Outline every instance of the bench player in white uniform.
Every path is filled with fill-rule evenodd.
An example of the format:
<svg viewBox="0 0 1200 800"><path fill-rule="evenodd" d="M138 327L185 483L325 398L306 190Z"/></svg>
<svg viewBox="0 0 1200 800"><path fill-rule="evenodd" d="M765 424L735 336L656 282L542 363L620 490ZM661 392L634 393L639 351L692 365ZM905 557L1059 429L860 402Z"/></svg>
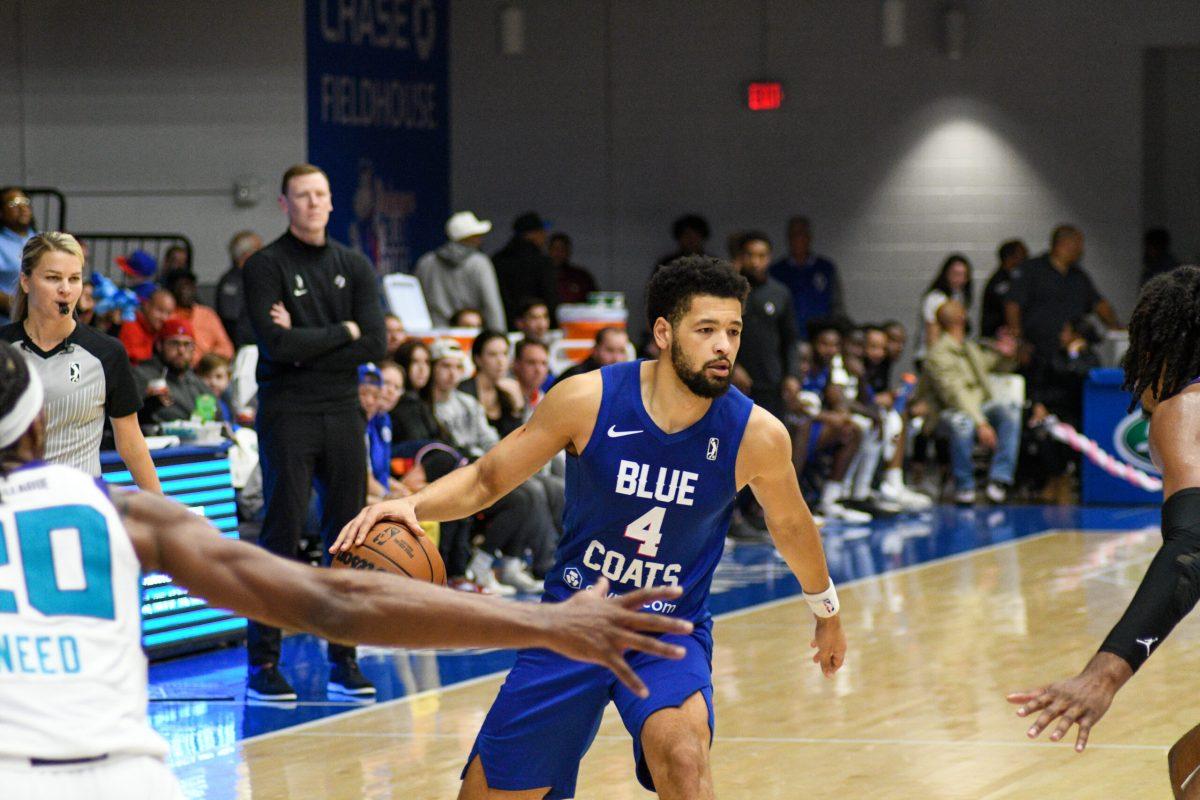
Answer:
<svg viewBox="0 0 1200 800"><path fill-rule="evenodd" d="M678 598L678 590L651 590L604 601L604 593L585 593L559 606L510 603L371 572L318 570L276 557L259 548L221 537L205 520L172 501L151 494L108 493L96 479L71 467L41 463L45 437L41 382L11 345L0 342L0 797L4 800L93 800L183 797L165 762L166 744L147 724L147 664L141 647L140 572L159 569L208 601L274 625L306 630L334 640L400 646L540 646L610 667L632 690L646 691L620 654L629 648L679 658L681 650L633 631L687 633L689 623L634 611L649 601Z"/></svg>

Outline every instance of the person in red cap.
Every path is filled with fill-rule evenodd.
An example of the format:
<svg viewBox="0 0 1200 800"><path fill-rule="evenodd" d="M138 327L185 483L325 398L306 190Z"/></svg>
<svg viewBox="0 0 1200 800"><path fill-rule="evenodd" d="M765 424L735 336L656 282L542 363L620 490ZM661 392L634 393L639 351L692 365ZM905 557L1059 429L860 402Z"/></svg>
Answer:
<svg viewBox="0 0 1200 800"><path fill-rule="evenodd" d="M136 365L151 358L154 354L156 339L165 321L175 313L176 307L173 295L166 289L160 288L155 290L143 301L134 321L125 324L120 328L119 338L128 353L131 363Z"/></svg>
<svg viewBox="0 0 1200 800"><path fill-rule="evenodd" d="M164 321L156 335L153 356L134 367L134 377L144 404L138 418L144 425L190 419L199 397L210 392L205 383L192 369L192 361L195 345L195 334L188 320L172 317Z"/></svg>

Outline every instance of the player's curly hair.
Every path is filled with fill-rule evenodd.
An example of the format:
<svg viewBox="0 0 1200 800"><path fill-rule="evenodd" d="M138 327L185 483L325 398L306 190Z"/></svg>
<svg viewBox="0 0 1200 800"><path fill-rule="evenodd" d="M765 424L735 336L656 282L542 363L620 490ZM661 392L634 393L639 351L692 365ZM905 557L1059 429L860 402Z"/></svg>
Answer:
<svg viewBox="0 0 1200 800"><path fill-rule="evenodd" d="M1200 376L1200 266L1183 266L1152 279L1143 287L1129 323L1129 346L1122 361L1125 377L1123 388L1132 393L1131 412L1140 403L1143 393L1148 389L1155 400L1162 401L1179 393L1191 380Z"/></svg>
<svg viewBox="0 0 1200 800"><path fill-rule="evenodd" d="M734 298L744 305L750 289L748 281L734 269L729 262L709 256L683 256L673 260L655 272L646 289L646 306L647 320L651 329L658 318L665 318L673 327L678 324L689 307L691 299L698 295L707 295L722 298Z"/></svg>
<svg viewBox="0 0 1200 800"><path fill-rule="evenodd" d="M25 391L30 381L29 367L15 346L0 340L0 418L12 412L18 401ZM4 477L5 473L3 466L4 462L11 459L19 443L19 439L8 447L0 450L0 477Z"/></svg>

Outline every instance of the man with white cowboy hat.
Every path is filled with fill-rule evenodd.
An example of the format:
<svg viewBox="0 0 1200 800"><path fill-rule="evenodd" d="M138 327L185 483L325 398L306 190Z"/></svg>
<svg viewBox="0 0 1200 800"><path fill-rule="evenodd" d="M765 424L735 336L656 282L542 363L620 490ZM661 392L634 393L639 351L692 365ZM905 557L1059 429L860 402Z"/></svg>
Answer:
<svg viewBox="0 0 1200 800"><path fill-rule="evenodd" d="M491 221L478 219L472 211L459 211L451 216L445 226L448 242L437 249L422 256L416 264L415 273L421 285L434 327L448 327L456 312L466 307L481 310L486 327L500 331L505 331L505 315L493 263L479 248L484 237L492 228Z"/></svg>

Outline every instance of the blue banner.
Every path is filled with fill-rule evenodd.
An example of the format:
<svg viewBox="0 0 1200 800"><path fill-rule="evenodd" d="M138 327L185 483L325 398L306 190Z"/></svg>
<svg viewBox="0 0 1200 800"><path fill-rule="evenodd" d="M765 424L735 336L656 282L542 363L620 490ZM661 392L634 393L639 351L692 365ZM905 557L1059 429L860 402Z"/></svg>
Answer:
<svg viewBox="0 0 1200 800"><path fill-rule="evenodd" d="M449 214L448 0L306 0L308 160L328 173L333 191L333 211L329 228L330 236L365 253L380 274L410 271L419 256L444 242L443 226Z"/></svg>

